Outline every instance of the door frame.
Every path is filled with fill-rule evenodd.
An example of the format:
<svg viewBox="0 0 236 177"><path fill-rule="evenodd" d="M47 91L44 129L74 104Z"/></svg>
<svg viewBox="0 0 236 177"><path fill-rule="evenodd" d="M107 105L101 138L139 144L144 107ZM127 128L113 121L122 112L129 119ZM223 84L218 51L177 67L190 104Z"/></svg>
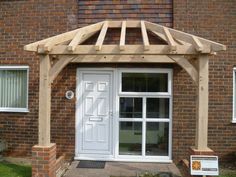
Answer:
<svg viewBox="0 0 236 177"><path fill-rule="evenodd" d="M87 68L81 67L77 68L76 79L76 100L75 121L75 155L74 159L79 160L114 160L114 153L115 155L114 146L114 132L117 131L113 129L115 129L112 125L116 124L115 123L115 106L114 101L112 101L112 106L111 106L113 114L110 123L110 131L112 135L111 135L109 140L110 142L110 150L111 154L109 155L100 154L92 153L94 154L88 153L90 154L82 153L79 152L80 148L79 144L82 143L81 132L80 132L82 129L80 121L82 120L82 111L80 111L82 102L83 100L79 98L82 94L82 89L81 84L83 73L102 73L106 74L110 73L111 75L111 95L110 93L111 98L109 99L113 100L113 99L116 94L115 87L116 89L116 83L117 83L114 79L117 77L114 77L115 73L115 69L113 68Z"/></svg>
<svg viewBox="0 0 236 177"><path fill-rule="evenodd" d="M74 160L94 160L115 161L138 162L155 162L168 163L172 163L172 122L173 112L172 114L173 106L173 69L171 68L125 68L121 67L117 68L103 67L104 68L90 67L78 67L76 75L76 100L75 123L75 155ZM168 82L170 82L170 87L168 93L170 96L170 109L169 132L169 146L168 148L169 152L169 156L165 156L163 157L159 156L155 156L143 159L143 157L119 155L119 109L119 97L121 84L120 75L121 71L128 71L128 70L136 72L143 71L153 72L160 73L168 73L169 78ZM111 124L112 132L111 149L112 155L107 156L103 156L94 154L90 157L82 155L84 154L79 154L80 133L79 124L79 119L82 117L79 110L82 99L78 99L82 93L82 89L80 89L79 84L82 79L82 74L80 73L87 72L93 73L100 72L112 72L112 89L113 95L112 93L113 100L112 104L113 114Z"/></svg>

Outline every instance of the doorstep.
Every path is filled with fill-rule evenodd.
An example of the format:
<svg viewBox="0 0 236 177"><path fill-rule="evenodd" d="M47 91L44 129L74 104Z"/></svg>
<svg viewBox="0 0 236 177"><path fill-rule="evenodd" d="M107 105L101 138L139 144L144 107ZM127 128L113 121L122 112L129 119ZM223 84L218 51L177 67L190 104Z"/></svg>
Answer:
<svg viewBox="0 0 236 177"><path fill-rule="evenodd" d="M137 173L148 171L153 172L168 172L174 174L174 176L181 176L180 172L174 163L167 164L159 163L140 163L120 162L106 162L105 168L103 169L80 168L76 168L79 162L80 161L73 161L68 169L65 174L64 177L108 177L112 176L117 177L136 177Z"/></svg>

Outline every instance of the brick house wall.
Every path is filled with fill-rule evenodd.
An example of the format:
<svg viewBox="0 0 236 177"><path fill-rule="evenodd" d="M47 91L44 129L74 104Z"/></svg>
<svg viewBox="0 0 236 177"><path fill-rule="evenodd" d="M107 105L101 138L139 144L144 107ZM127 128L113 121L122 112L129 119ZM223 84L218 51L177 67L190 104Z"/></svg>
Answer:
<svg viewBox="0 0 236 177"><path fill-rule="evenodd" d="M8 141L9 151L6 153L13 156L22 156L26 155L31 156L31 147L37 143L38 129L38 98L39 68L39 59L34 54L23 50L24 45L35 41L71 30L77 27L77 18L78 8L76 0L62 0L52 1L48 0L38 1L31 0L27 1L23 0L24 1L0 1L0 65L29 65L30 69L29 70L29 113L0 113L0 137L5 139Z"/></svg>
<svg viewBox="0 0 236 177"><path fill-rule="evenodd" d="M0 64L24 64L30 66L29 104L30 113L0 113L0 136L7 139L9 144L8 155L18 156L31 155L31 147L37 143L38 92L39 70L38 59L32 53L24 52L22 47L26 44L79 27L98 22L107 19L142 19L172 27L213 40L220 42L227 45L228 50L218 56L211 59L210 68L210 92L209 127L209 146L223 157L236 148L236 141L232 139L236 136L236 132L232 132L236 125L229 124L232 117L232 68L234 63L233 58L233 40L235 37L233 15L233 1L217 1L213 6L210 0L204 4L180 0L173 0L143 1L137 0L125 1L93 1L59 0L53 3L47 0L42 2L28 1L0 1L0 13L4 15L0 19L0 37ZM194 144L195 130L195 86L186 72L176 65L155 65L158 67L173 67L174 71L173 86L174 84L173 103L173 157L176 161L187 157L188 148ZM53 83L52 96L51 134L53 142L57 143L57 149L59 154L66 153L68 157L73 157L75 147L75 100L67 100L64 95L66 90L71 90L75 91L76 83L76 68L79 66L89 66L70 64L62 71ZM219 10L224 11L223 17L218 14ZM138 67L144 67L144 65L131 65ZM209 9L211 13L210 19L208 19ZM112 40L118 40L115 34ZM116 67L121 65L105 65ZM212 31L213 26L218 28ZM197 13L199 9L202 13ZM131 39L136 39L134 35ZM203 23L206 19L207 23Z"/></svg>
<svg viewBox="0 0 236 177"><path fill-rule="evenodd" d="M222 159L229 159L233 157L231 152L236 151L236 124L231 123L232 119L233 87L233 69L236 65L236 42L235 44L236 36L236 17L235 13L236 9L236 2L232 0L225 1L221 0L208 0L204 1L198 0L191 1L183 0L174 0L173 12L174 10L173 19L173 24L174 28L180 30L203 37L207 39L219 42L227 46L227 51L221 52L216 56L211 58L209 65L209 122L208 137L209 147L213 149ZM187 115L184 117L178 115L178 120L182 120L184 123L179 123L179 129L184 131L188 127L193 127L194 120L194 116ZM179 138L173 137L177 139L184 145L188 145L188 140L192 138L189 137L190 129L186 132L178 133ZM188 92L193 92L192 85L188 85ZM180 150L179 154L180 158L184 156L184 151ZM186 84L184 88L186 88Z"/></svg>

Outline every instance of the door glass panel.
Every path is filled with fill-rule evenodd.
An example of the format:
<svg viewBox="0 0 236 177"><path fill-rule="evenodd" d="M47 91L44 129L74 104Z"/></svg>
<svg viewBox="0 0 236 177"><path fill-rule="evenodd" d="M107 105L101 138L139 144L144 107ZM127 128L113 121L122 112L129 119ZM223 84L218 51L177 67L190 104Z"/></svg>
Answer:
<svg viewBox="0 0 236 177"><path fill-rule="evenodd" d="M121 97L120 100L120 118L142 118L142 98L135 98L125 97Z"/></svg>
<svg viewBox="0 0 236 177"><path fill-rule="evenodd" d="M168 74L166 73L122 73L122 92L168 92Z"/></svg>
<svg viewBox="0 0 236 177"><path fill-rule="evenodd" d="M142 153L142 122L120 122L119 139L119 154L122 155L141 155Z"/></svg>
<svg viewBox="0 0 236 177"><path fill-rule="evenodd" d="M160 97L161 93L159 92L169 92L168 83L168 73L141 73L143 72L136 73L132 73L130 71L126 72L122 72L121 77L121 91L126 93L121 93L121 97L119 99L119 116L120 120L119 127L119 155L128 155L143 156L141 155L150 156L169 156L169 122L164 122L160 119L169 119L171 115L170 114L170 103L171 99L168 97ZM134 96L132 92L142 92L142 95L135 94L139 97ZM142 153L142 150L144 150L145 154ZM142 128L146 131L144 133ZM141 144L145 142L145 145ZM143 148L141 147L145 147L145 151Z"/></svg>
<svg viewBox="0 0 236 177"><path fill-rule="evenodd" d="M169 135L169 123L161 122L147 122L146 127L146 155L151 156L168 156Z"/></svg>
<svg viewBox="0 0 236 177"><path fill-rule="evenodd" d="M146 117L149 118L169 118L169 98L147 98L146 109Z"/></svg>

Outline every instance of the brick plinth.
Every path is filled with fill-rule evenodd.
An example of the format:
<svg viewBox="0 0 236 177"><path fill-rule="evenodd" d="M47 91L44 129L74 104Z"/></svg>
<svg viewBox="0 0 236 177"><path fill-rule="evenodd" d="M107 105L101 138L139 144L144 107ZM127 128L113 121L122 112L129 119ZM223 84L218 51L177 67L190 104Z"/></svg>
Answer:
<svg viewBox="0 0 236 177"><path fill-rule="evenodd" d="M190 147L189 150L190 155L215 155L215 152L212 150L208 148L209 149L203 150L198 150L193 147Z"/></svg>
<svg viewBox="0 0 236 177"><path fill-rule="evenodd" d="M55 177L56 175L56 144L52 144L48 146L40 146L36 145L32 147L32 177Z"/></svg>
<svg viewBox="0 0 236 177"><path fill-rule="evenodd" d="M203 150L198 150L193 147L190 147L189 150L189 160L183 159L181 162L182 167L181 170L182 174L186 177L195 177L191 175L190 172L190 156L193 155L215 155L214 151L208 148L209 149Z"/></svg>

